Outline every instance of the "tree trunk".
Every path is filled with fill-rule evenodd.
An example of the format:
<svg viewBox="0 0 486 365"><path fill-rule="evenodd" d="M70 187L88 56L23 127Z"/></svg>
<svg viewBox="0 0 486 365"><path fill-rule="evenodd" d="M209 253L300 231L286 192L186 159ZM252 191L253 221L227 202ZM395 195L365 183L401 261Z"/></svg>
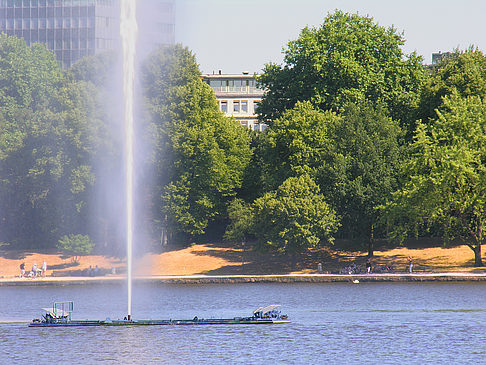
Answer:
<svg viewBox="0 0 486 365"><path fill-rule="evenodd" d="M291 271L295 271L297 258L296 253L291 253Z"/></svg>
<svg viewBox="0 0 486 365"><path fill-rule="evenodd" d="M476 242L476 246L474 247L475 261L475 267L481 267L483 266L482 262L481 253L481 247L483 240L482 222L482 218L480 217L478 221L478 229Z"/></svg>
<svg viewBox="0 0 486 365"><path fill-rule="evenodd" d="M481 255L481 243L477 243L475 247L474 246L475 263L474 267L482 267L483 265Z"/></svg>
<svg viewBox="0 0 486 365"><path fill-rule="evenodd" d="M374 231L373 224L371 224L370 235L368 243L368 257L373 257L374 255Z"/></svg>

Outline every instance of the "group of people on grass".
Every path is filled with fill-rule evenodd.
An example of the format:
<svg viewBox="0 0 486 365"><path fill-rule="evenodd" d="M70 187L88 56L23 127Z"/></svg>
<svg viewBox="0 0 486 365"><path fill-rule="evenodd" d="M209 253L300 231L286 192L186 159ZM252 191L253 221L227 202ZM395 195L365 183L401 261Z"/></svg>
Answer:
<svg viewBox="0 0 486 365"><path fill-rule="evenodd" d="M97 276L101 273L100 272L98 265L95 266L95 268L92 268L91 264L87 270L87 275L90 276Z"/></svg>
<svg viewBox="0 0 486 365"><path fill-rule="evenodd" d="M410 274L413 272L413 261L412 257L409 256L407 259L408 261L408 270ZM366 267L368 275L369 274L372 272L372 267L371 260L369 257L366 262ZM384 267L386 272L391 272L393 271L393 267L388 265L384 265L386 266Z"/></svg>
<svg viewBox="0 0 486 365"><path fill-rule="evenodd" d="M33 264L30 272L26 275L25 264L23 261L20 265L20 277L28 277L32 278L39 277L45 277L47 272L47 264L45 260L44 260L42 265L41 268L38 268L37 263Z"/></svg>

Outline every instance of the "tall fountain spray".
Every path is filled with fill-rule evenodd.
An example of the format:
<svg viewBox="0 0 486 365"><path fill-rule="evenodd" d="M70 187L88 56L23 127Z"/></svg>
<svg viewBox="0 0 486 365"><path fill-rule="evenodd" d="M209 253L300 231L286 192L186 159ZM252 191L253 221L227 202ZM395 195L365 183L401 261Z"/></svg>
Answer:
<svg viewBox="0 0 486 365"><path fill-rule="evenodd" d="M134 138L134 87L135 65L136 41L137 32L136 11L136 0L121 0L120 34L121 34L123 58L123 81L124 103L125 135L125 158L126 180L126 223L127 229L126 233L127 253L128 304L128 320L131 320L132 284L132 255L133 233L133 196L134 162L133 150Z"/></svg>

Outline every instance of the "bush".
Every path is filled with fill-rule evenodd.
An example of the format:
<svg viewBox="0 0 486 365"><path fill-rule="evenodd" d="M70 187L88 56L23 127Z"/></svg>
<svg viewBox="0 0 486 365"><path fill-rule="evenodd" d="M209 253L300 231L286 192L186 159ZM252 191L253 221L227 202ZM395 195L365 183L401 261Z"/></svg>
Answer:
<svg viewBox="0 0 486 365"><path fill-rule="evenodd" d="M65 235L58 241L57 248L63 252L72 256L73 262L78 262L81 255L87 255L91 253L94 247L94 243L92 243L90 237L87 235L75 234L70 234L69 236Z"/></svg>

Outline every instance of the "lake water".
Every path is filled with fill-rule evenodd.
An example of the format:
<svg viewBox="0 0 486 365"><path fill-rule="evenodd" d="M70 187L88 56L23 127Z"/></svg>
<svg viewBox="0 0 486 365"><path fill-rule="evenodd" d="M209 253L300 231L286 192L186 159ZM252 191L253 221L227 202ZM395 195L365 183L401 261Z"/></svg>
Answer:
<svg viewBox="0 0 486 365"><path fill-rule="evenodd" d="M336 283L332 284L260 284L216 285L135 285L132 312L133 319L179 319L244 316L250 314L255 307L270 304L282 304L282 311L288 314L293 323L274 325L88 327L60 328L27 328L27 322L40 315L40 307L50 307L54 301L73 300L74 304L73 319L88 319L123 318L127 311L126 288L119 284L76 286L0 287L0 364L207 364L417 364L429 363L458 364L484 363L486 338L486 283L371 283L351 284Z"/></svg>

